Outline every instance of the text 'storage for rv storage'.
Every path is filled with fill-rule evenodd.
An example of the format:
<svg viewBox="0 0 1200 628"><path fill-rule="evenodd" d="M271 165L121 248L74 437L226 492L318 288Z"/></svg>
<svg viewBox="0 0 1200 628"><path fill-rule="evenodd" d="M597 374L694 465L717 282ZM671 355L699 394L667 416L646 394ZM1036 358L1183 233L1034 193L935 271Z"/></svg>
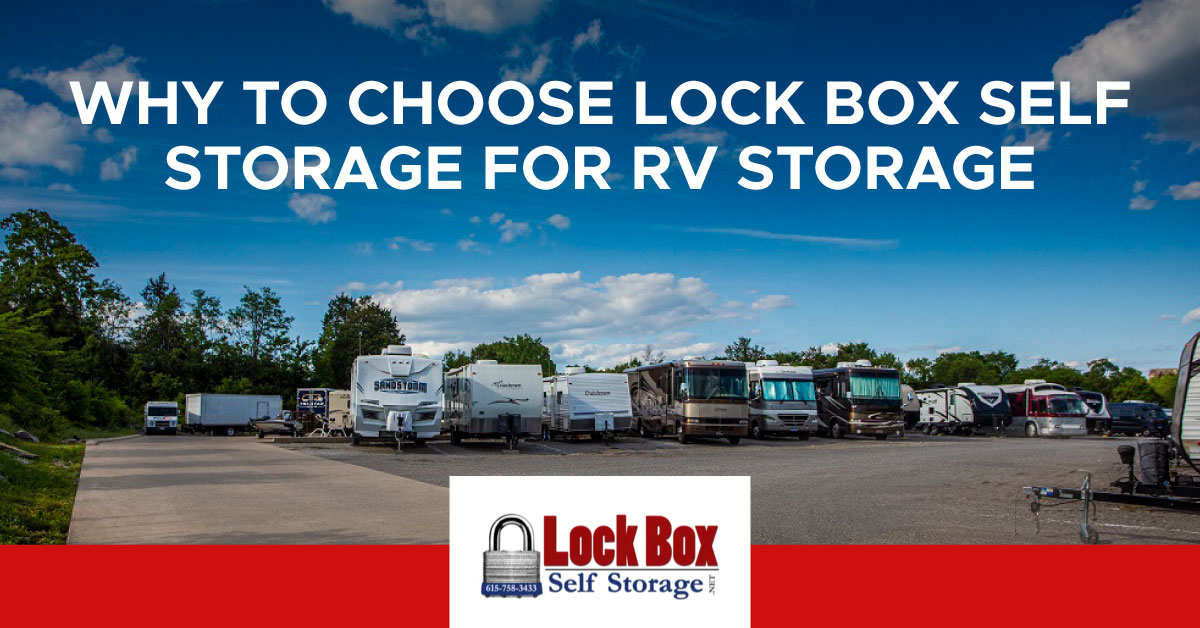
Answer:
<svg viewBox="0 0 1200 628"><path fill-rule="evenodd" d="M0 30L0 581L11 625L120 623L126 626L253 624L316 626L405 622L454 628L672 623L694 627L983 623L987 625L1177 622L1171 569L1148 571L1135 595L1117 574L1200 559L1200 198L1200 0L978 3L472 0L333 0L161 3L63 1L6 5Z"/></svg>

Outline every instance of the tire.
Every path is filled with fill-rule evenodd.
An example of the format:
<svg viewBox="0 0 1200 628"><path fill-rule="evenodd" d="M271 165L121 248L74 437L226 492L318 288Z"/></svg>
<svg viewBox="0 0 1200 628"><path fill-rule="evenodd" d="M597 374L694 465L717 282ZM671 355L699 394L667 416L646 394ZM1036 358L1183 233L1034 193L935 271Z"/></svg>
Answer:
<svg viewBox="0 0 1200 628"><path fill-rule="evenodd" d="M257 438L262 439L266 436L265 435L262 431L258 431L257 436Z"/></svg>
<svg viewBox="0 0 1200 628"><path fill-rule="evenodd" d="M456 429L452 428L451 433L451 444L456 446L461 445L462 441L462 437L461 432Z"/></svg>
<svg viewBox="0 0 1200 628"><path fill-rule="evenodd" d="M1140 435L1143 437L1150 437L1152 434L1151 430L1148 428L1142 428Z"/></svg>
<svg viewBox="0 0 1200 628"><path fill-rule="evenodd" d="M844 439L846 435L844 427L835 419L829 426L830 437L836 439Z"/></svg>
<svg viewBox="0 0 1200 628"><path fill-rule="evenodd" d="M1033 438L1039 436L1039 430L1037 424L1032 422L1030 422L1025 425L1025 436L1029 438Z"/></svg>
<svg viewBox="0 0 1200 628"><path fill-rule="evenodd" d="M225 436L230 437L235 436L237 432L235 428L233 427L227 427L224 432Z"/></svg>
<svg viewBox="0 0 1200 628"><path fill-rule="evenodd" d="M639 435L643 438L653 438L654 434L650 431L642 421L638 421L638 429Z"/></svg>
<svg viewBox="0 0 1200 628"><path fill-rule="evenodd" d="M728 440L731 445L735 445L739 444L740 440L740 437L728 437Z"/></svg>
<svg viewBox="0 0 1200 628"><path fill-rule="evenodd" d="M677 423L676 428L676 432L678 441L682 444L688 444L689 439L684 432L683 423Z"/></svg>
<svg viewBox="0 0 1200 628"><path fill-rule="evenodd" d="M810 436L809 432L802 432L798 433L798 439L802 441L806 441L809 440Z"/></svg>
<svg viewBox="0 0 1200 628"><path fill-rule="evenodd" d="M889 435L885 433L886 434L877 434L875 435L875 439L881 441L886 441Z"/></svg>
<svg viewBox="0 0 1200 628"><path fill-rule="evenodd" d="M933 434L932 433L933 429L931 425L929 424L925 424L922 429L923 433L927 435Z"/></svg>
<svg viewBox="0 0 1200 628"><path fill-rule="evenodd" d="M750 432L751 437L757 440L765 440L765 431L759 421L755 421L751 423Z"/></svg>
<svg viewBox="0 0 1200 628"><path fill-rule="evenodd" d="M356 431L351 438L351 442L353 446L360 446L362 441L361 440L361 436Z"/></svg>
<svg viewBox="0 0 1200 628"><path fill-rule="evenodd" d="M590 436L591 441L595 442L599 441L603 438L603 434L597 432L593 432Z"/></svg>

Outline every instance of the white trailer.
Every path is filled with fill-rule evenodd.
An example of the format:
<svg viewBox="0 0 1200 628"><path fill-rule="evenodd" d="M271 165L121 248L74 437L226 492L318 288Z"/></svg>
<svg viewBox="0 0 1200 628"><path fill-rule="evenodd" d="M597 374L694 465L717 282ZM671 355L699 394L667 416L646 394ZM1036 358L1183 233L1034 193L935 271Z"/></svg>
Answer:
<svg viewBox="0 0 1200 628"><path fill-rule="evenodd" d="M187 395L185 400L186 412L185 430L192 432L205 432L230 436L251 429L251 421L266 418L272 418L282 415L282 398L277 395L252 395L197 393Z"/></svg>
<svg viewBox="0 0 1200 628"><path fill-rule="evenodd" d="M178 429L178 403L173 401L150 401L145 404L144 413L144 434L160 433L172 435L176 434Z"/></svg>
<svg viewBox="0 0 1200 628"><path fill-rule="evenodd" d="M966 435L974 434L977 429L1003 430L1012 423L1012 413L1004 390L997 386L980 385L972 383L960 383L956 386L915 391L920 404L920 417L917 424L925 433L942 432Z"/></svg>
<svg viewBox="0 0 1200 628"><path fill-rule="evenodd" d="M590 435L593 440L620 432L628 431L631 426L632 412L627 375L620 373L587 373L583 367L568 367L563 374L557 374L544 380L543 424L547 429L549 437L556 434Z"/></svg>
<svg viewBox="0 0 1200 628"><path fill-rule="evenodd" d="M446 372L444 414L452 443L457 444L464 438L504 438L512 448L523 435L537 434L541 431L543 387L541 367L537 365L502 365L493 360L481 360Z"/></svg>
<svg viewBox="0 0 1200 628"><path fill-rule="evenodd" d="M813 380L813 369L808 366L779 365L776 360L760 360L755 363L746 363L750 395L748 406L750 435L759 440L770 434L792 435L804 440L821 428L817 414L816 392Z"/></svg>
<svg viewBox="0 0 1200 628"><path fill-rule="evenodd" d="M364 439L382 439L398 444L401 439L410 438L420 441L431 439L440 434L442 427L443 383L443 362L424 355L414 355L409 346L389 345L381 354L356 357L351 373L350 414L353 419L353 443L358 444Z"/></svg>

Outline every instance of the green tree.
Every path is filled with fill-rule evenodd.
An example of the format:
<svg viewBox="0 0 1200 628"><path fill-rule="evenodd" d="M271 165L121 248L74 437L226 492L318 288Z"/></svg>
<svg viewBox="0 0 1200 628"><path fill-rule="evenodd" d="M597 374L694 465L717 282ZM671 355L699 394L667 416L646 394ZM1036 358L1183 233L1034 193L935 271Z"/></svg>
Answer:
<svg viewBox="0 0 1200 628"><path fill-rule="evenodd" d="M319 383L336 388L348 388L350 381L351 367L356 357L362 355L377 354L389 345L406 343L406 336L399 331L398 320L385 308L367 296L354 299L344 294L339 294L330 301L323 322L322 331L314 358L314 376Z"/></svg>
<svg viewBox="0 0 1200 628"><path fill-rule="evenodd" d="M144 398L173 399L183 392L184 381L188 374L187 336L184 332L183 302L174 286L169 283L164 273L149 280L141 294L145 313L138 320L132 332L132 366L129 377L141 384L140 393Z"/></svg>
<svg viewBox="0 0 1200 628"><path fill-rule="evenodd" d="M471 362L471 356L468 352L451 350L446 353L443 358L444 368L448 370L465 366Z"/></svg>
<svg viewBox="0 0 1200 628"><path fill-rule="evenodd" d="M1156 393L1160 401L1164 406L1169 408L1174 405L1178 376L1176 373L1170 375L1160 376L1149 379L1148 382Z"/></svg>
<svg viewBox="0 0 1200 628"><path fill-rule="evenodd" d="M917 389L930 387L934 381L933 368L933 361L928 358L920 357L908 361L905 366L905 382Z"/></svg>
<svg viewBox="0 0 1200 628"><path fill-rule="evenodd" d="M505 337L500 341L478 345L471 351L471 361L491 359L503 364L540 364L544 376L556 373L555 364L551 358L549 349L540 338L534 338L527 334L523 334L513 337Z"/></svg>
<svg viewBox="0 0 1200 628"><path fill-rule="evenodd" d="M766 358L766 351L760 346L754 344L749 337L739 337L734 343L726 346L724 352L724 359L746 362L755 362L758 360Z"/></svg>

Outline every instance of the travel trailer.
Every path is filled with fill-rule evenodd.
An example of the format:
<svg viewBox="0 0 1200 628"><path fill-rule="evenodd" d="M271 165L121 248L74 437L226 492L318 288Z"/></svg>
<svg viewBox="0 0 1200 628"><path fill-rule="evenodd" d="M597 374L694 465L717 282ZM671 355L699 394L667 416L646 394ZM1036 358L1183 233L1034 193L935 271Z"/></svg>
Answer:
<svg viewBox="0 0 1200 628"><path fill-rule="evenodd" d="M978 429L1004 430L1012 423L1012 414L1005 392L1000 387L979 385L972 383L961 383L956 386L915 391L920 403L920 418L917 425L926 433L941 432L954 434L971 435Z"/></svg>
<svg viewBox="0 0 1200 628"><path fill-rule="evenodd" d="M1170 417L1172 438L1179 450L1180 457L1194 468L1200 463L1200 333L1197 333L1186 343L1181 355L1178 372L1178 380L1172 412Z"/></svg>
<svg viewBox="0 0 1200 628"><path fill-rule="evenodd" d="M349 434L353 428L353 420L350 410L350 390L331 390L328 395L327 400L326 418L328 419L328 430L341 430Z"/></svg>
<svg viewBox="0 0 1200 628"><path fill-rule="evenodd" d="M459 444L463 438L503 438L513 449L521 437L542 432L542 398L538 393L543 391L541 366L500 364L494 360L481 360L446 372L445 417L452 444Z"/></svg>
<svg viewBox="0 0 1200 628"><path fill-rule="evenodd" d="M587 373L583 367L567 367L564 373L545 378L544 387L543 424L548 436L559 435L589 435L593 440L630 430L632 412L627 378L624 374L610 373Z"/></svg>
<svg viewBox="0 0 1200 628"><path fill-rule="evenodd" d="M760 360L752 364L747 362L749 394L748 411L749 435L760 440L769 435L793 435L805 440L819 429L812 367L780 365L774 360Z"/></svg>
<svg viewBox="0 0 1200 628"><path fill-rule="evenodd" d="M914 388L906 384L901 384L901 392L902 410L906 429L912 429L916 427L920 417L920 413L921 405Z"/></svg>
<svg viewBox="0 0 1200 628"><path fill-rule="evenodd" d="M633 427L644 437L674 433L682 444L696 437L726 438L732 444L737 444L748 432L747 373L744 362L688 359L643 366L626 371L633 410Z"/></svg>
<svg viewBox="0 0 1200 628"><path fill-rule="evenodd" d="M1012 427L1021 430L1027 437L1087 435L1086 419L1087 409L1079 394L1066 390L1063 386L1038 379L1029 379L1020 384L1001 386L1007 396L1013 414Z"/></svg>
<svg viewBox="0 0 1200 628"><path fill-rule="evenodd" d="M403 440L410 439L420 441L431 439L440 434L442 427L443 372L442 361L413 353L410 347L402 345L389 345L380 355L357 356L352 367L349 410L353 423L352 443L359 444L365 439L383 440L397 446Z"/></svg>
<svg viewBox="0 0 1200 628"><path fill-rule="evenodd" d="M836 368L815 370L813 374L817 392L818 418L824 431L833 438L842 438L849 434L874 436L877 440L884 440L890 435L902 435L904 427L899 373L896 369L873 366L868 359L854 362L840 362Z"/></svg>
<svg viewBox="0 0 1200 628"><path fill-rule="evenodd" d="M187 395L185 399L186 416L184 430L191 432L203 432L231 436L252 429L252 421L280 416L282 412L282 398L277 395L249 395L199 393Z"/></svg>
<svg viewBox="0 0 1200 628"><path fill-rule="evenodd" d="M173 401L150 401L145 404L144 413L144 434L162 433L172 435L176 434L178 429L178 403Z"/></svg>
<svg viewBox="0 0 1200 628"><path fill-rule="evenodd" d="M1112 418L1106 398L1102 393L1083 390L1079 388L1070 389L1079 395L1083 401L1087 412L1085 417L1088 434L1107 434L1111 433Z"/></svg>

